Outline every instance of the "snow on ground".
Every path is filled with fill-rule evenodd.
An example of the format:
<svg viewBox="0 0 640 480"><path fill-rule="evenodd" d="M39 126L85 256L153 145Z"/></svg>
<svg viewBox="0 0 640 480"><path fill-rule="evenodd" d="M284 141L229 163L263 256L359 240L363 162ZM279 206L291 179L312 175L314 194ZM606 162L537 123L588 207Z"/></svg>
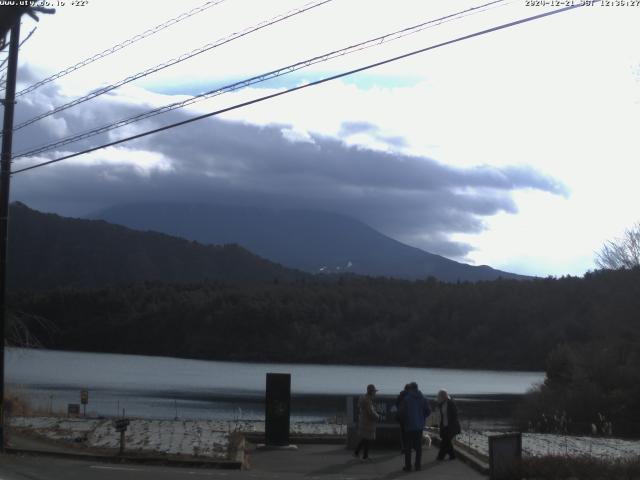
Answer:
<svg viewBox="0 0 640 480"><path fill-rule="evenodd" d="M612 438L560 435L552 434L522 433L522 445L523 455L534 456L552 455L557 456L589 456L604 459L633 458L640 456L640 441L626 440ZM500 434L505 432L479 431L463 431L456 439L457 443L467 447L484 457L488 457L489 443L488 436L496 434Z"/></svg>
<svg viewBox="0 0 640 480"><path fill-rule="evenodd" d="M290 424L290 434L295 435L346 435L347 425L324 422L309 423L305 422L295 422ZM232 422L221 422L230 424L233 430L248 433L264 433L265 429L265 425L264 421L254 421L252 420L242 421Z"/></svg>
<svg viewBox="0 0 640 480"><path fill-rule="evenodd" d="M191 455L225 459L229 446L229 436L232 432L263 433L265 426L263 421L168 420L131 419L125 435L126 450L130 452L167 454L174 455ZM51 440L69 442L91 448L118 449L120 444L120 433L116 431L111 419L70 418L56 417L13 417L10 422L12 427L32 432ZM346 433L346 428L342 425L323 423L292 423L290 430L292 434L313 435L341 435Z"/></svg>
<svg viewBox="0 0 640 480"><path fill-rule="evenodd" d="M165 420L132 419L125 436L127 452L156 453L174 455L192 455L220 459L226 458L229 445L229 435L234 432L264 433L265 421L249 420L228 421L218 420ZM11 427L33 432L48 439L82 445L90 448L119 449L120 435L115 429L110 419L49 417L12 417ZM523 454L531 456L556 455L579 456L585 455L605 459L640 457L640 441L625 440L613 438L568 436L548 434L522 433ZM488 439L490 435L505 433L493 431L465 430L457 437L456 442L468 448L481 457L488 457ZM325 422L321 423L307 423L298 422L290 424L291 435L346 435L346 429L344 425Z"/></svg>
<svg viewBox="0 0 640 480"><path fill-rule="evenodd" d="M127 451L148 451L176 455L191 455L220 458L226 458L228 445L228 432L214 422L208 421L132 420L125 433L126 447ZM87 440L87 444L92 447L103 448L118 448L120 434L115 429L111 421L103 421L92 431Z"/></svg>
<svg viewBox="0 0 640 480"><path fill-rule="evenodd" d="M87 435L97 427L101 420L95 419L64 418L52 417L12 417L10 421L11 427L22 428L39 432L43 432L47 438L54 440L63 440L76 441L76 439L86 438Z"/></svg>
<svg viewBox="0 0 640 480"><path fill-rule="evenodd" d="M125 435L126 450L130 452L143 452L176 455L195 455L223 459L227 456L230 429L227 422L182 420L163 420L131 419ZM10 426L33 432L48 439L79 444L89 448L118 449L120 445L120 433L116 431L112 419L97 419L46 417L13 417Z"/></svg>

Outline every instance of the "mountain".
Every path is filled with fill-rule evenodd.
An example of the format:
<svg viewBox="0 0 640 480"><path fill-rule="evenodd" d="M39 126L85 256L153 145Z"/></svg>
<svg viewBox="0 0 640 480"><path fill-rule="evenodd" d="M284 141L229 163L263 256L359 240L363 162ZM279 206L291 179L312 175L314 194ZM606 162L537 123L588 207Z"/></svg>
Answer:
<svg viewBox="0 0 640 480"><path fill-rule="evenodd" d="M286 266L313 273L324 272L328 273L343 272L408 279L423 279L431 276L444 281L466 281L493 280L499 278L530 278L482 266L473 266L457 262L404 244L384 235L358 220L332 213L297 210L272 210L264 208L197 204L167 204L138 204L120 205L95 213L91 217L137 229L161 232L208 244L236 243L263 257Z"/></svg>
<svg viewBox="0 0 640 480"><path fill-rule="evenodd" d="M196 282L206 280L245 281L270 281L276 279L288 280L303 277L305 273L293 271L259 257L237 245L211 246L155 232L140 232L99 220L74 219L38 212L17 201L10 206L8 277L9 286L13 288L51 288L60 286L83 287L124 284L148 280L160 280L168 282Z"/></svg>

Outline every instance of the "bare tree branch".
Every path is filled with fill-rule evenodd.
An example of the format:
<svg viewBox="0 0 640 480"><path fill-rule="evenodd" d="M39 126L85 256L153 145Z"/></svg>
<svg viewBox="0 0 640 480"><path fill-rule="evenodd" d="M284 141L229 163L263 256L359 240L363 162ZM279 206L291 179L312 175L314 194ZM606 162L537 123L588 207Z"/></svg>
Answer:
<svg viewBox="0 0 640 480"><path fill-rule="evenodd" d="M43 317L36 315L20 311L12 311L9 316L7 330L7 343L14 346L29 348L43 348L42 342L31 331L32 326L48 335L57 332L58 328L54 323Z"/></svg>
<svg viewBox="0 0 640 480"><path fill-rule="evenodd" d="M596 255L595 262L599 268L608 269L629 269L640 266L640 222L636 222L633 226L625 231L622 237L607 241Z"/></svg>

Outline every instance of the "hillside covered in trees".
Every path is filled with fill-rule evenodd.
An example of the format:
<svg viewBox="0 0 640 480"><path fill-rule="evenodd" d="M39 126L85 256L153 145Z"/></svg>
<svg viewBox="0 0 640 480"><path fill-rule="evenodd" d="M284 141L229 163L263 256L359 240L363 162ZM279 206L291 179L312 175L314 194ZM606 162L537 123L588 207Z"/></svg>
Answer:
<svg viewBox="0 0 640 480"><path fill-rule="evenodd" d="M401 244L352 219L335 215L304 211L285 211L277 213L267 209L220 208L188 205L149 205L137 208L133 206L111 210L115 220L124 225L118 225L102 220L77 219L39 212L19 202L11 204L9 236L9 284L11 288L44 289L64 286L78 288L124 285L134 282L159 281L170 283L213 281L241 282L273 280L291 280L316 273L351 273L398 278L423 279L431 276L446 281L468 280L475 281L511 278L525 280L531 278L480 266L466 265Z"/></svg>
<svg viewBox="0 0 640 480"><path fill-rule="evenodd" d="M89 216L134 229L156 231L207 244L238 244L264 258L288 267L312 273L348 273L413 280L431 277L444 281L481 281L509 278L525 280L529 277L494 269L486 265L474 266L458 262L402 243L353 218L333 213L312 210L278 209L213 204L139 203L113 206Z"/></svg>
<svg viewBox="0 0 640 480"><path fill-rule="evenodd" d="M237 245L207 245L155 232L140 232L102 221L67 218L34 210L17 201L11 205L9 239L8 283L11 288L32 289L46 289L60 286L85 288L112 285L124 285L134 282L157 280L169 282L194 282L207 280L244 281L269 281L273 279L289 280L302 277L304 273L289 269L264 259Z"/></svg>
<svg viewBox="0 0 640 480"><path fill-rule="evenodd" d="M640 333L640 269L617 271L599 271L580 278L570 277L529 281L501 280L490 282L450 284L431 280L414 282L349 276L308 278L238 285L211 282L175 285L149 282L136 285L87 290L64 289L42 292L14 292L9 300L12 313L24 319L33 334L48 348L108 352L177 356L204 359L393 365L544 370L549 353L559 345L572 346L638 344Z"/></svg>

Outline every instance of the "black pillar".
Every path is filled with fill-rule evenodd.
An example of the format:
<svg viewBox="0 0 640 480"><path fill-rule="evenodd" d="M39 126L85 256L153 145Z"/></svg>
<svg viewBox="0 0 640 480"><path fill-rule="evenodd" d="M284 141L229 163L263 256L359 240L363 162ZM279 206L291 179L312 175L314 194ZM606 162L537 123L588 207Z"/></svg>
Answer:
<svg viewBox="0 0 640 480"><path fill-rule="evenodd" d="M265 436L267 445L280 446L289 446L290 410L291 374L285 374L267 373L266 379L265 420Z"/></svg>

